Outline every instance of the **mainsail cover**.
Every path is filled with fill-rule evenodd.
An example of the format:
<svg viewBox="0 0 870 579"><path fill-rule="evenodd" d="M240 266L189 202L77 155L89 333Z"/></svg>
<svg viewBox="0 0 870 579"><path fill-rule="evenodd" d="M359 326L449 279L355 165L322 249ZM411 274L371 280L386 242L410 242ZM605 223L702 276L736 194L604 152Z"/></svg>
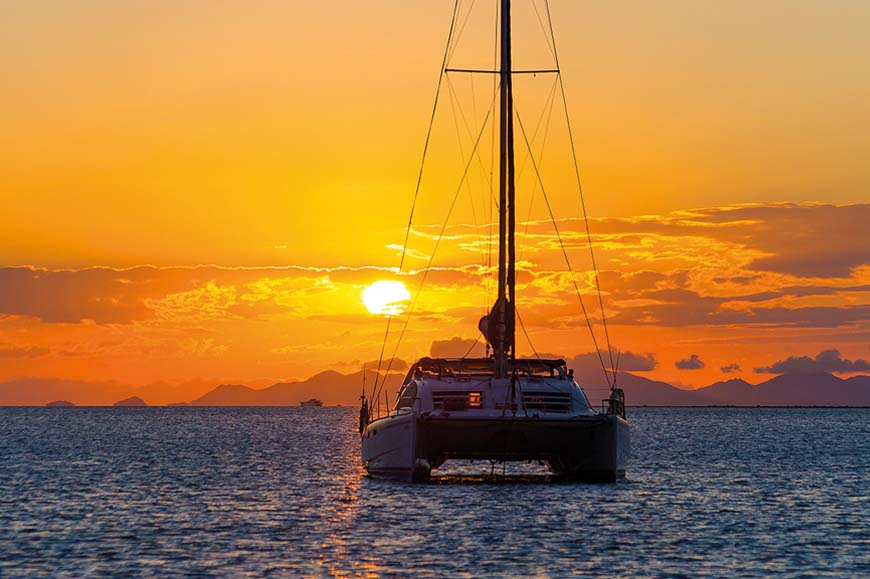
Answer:
<svg viewBox="0 0 870 579"><path fill-rule="evenodd" d="M513 335L514 318L512 305L505 296L501 296L496 302L488 315L484 316L479 320L478 327L493 351L496 351L501 343L502 352L506 354L512 345L507 340L507 336Z"/></svg>

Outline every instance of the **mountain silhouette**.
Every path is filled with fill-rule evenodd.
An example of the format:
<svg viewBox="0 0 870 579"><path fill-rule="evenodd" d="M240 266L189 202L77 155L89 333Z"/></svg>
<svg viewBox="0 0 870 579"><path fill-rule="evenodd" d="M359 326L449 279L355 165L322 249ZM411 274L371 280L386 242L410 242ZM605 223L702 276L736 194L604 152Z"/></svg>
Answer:
<svg viewBox="0 0 870 579"><path fill-rule="evenodd" d="M732 380L717 383L697 391L700 394L721 404L728 404L742 406L848 406L870 406L870 376L857 376L847 379L842 379L828 373L805 373L783 374L757 385L752 385L742 380Z"/></svg>
<svg viewBox="0 0 870 579"><path fill-rule="evenodd" d="M141 398L137 396L133 396L116 402L112 406L119 407L145 407L149 405Z"/></svg>
<svg viewBox="0 0 870 579"><path fill-rule="evenodd" d="M620 372L617 377L617 385L625 391L626 404L632 406L697 406L712 405L713 401L701 395L696 391L677 388L665 382L651 380L637 375L625 372ZM609 395L609 391L605 391L605 396Z"/></svg>
<svg viewBox="0 0 870 579"><path fill-rule="evenodd" d="M626 372L619 372L617 379L618 385L625 390L628 406L870 406L870 376L860 376L844 379L828 374L785 374L755 386L741 379L728 380L695 390L679 389L665 382L652 380ZM346 375L329 371L314 376L306 381L275 385L259 390L237 385L222 385L188 404L195 406L222 406L253 405L276 406L297 405L300 401L313 397L323 400L325 404L357 405L362 372ZM607 387L603 378L581 381L592 405L597 407L608 394ZM398 386L401 376L395 373L387 381L390 400ZM374 377L373 372L366 375L369 385Z"/></svg>
<svg viewBox="0 0 870 579"><path fill-rule="evenodd" d="M302 401L315 398L323 401L325 405L358 405L363 382L362 371L346 375L328 369L303 381L284 383L277 383L264 389L255 389L240 385L221 385L204 395L188 403L189 406L296 406ZM385 389L391 400L403 378L401 374L389 374L387 380ZM367 371L366 376L367 391L370 391L377 375L374 371Z"/></svg>
<svg viewBox="0 0 870 579"><path fill-rule="evenodd" d="M695 390L688 390L628 372L619 372L616 383L625 390L627 405L632 406L870 406L870 376L855 376L845 379L826 373L796 373L779 375L755 386L739 378L723 381ZM170 405L187 406L297 406L301 401L316 398L328 405L358 405L363 381L362 372L344 374L328 370L301 381L279 382L265 388L255 388L238 384L225 384L209 388L198 384L194 393L205 392L196 398L178 401ZM40 406L53 401L71 401L78 405L108 405L126 403L137 397L144 405L143 397L151 398L145 389L126 386L115 382L87 382L28 378L0 383L0 406ZM610 394L603 372L587 372L581 369L575 375L595 408ZM386 380L385 390L389 399L393 399L403 377L402 373L391 373ZM376 372L366 371L367 394L375 383ZM168 402L164 397L157 405Z"/></svg>

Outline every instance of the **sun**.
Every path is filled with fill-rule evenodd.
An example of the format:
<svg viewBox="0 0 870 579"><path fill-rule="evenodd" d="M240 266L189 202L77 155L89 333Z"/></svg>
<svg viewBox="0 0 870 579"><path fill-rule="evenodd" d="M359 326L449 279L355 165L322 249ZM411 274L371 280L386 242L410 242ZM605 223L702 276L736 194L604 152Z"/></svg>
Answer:
<svg viewBox="0 0 870 579"><path fill-rule="evenodd" d="M362 293L362 301L369 312L373 314L386 315L397 315L403 312L407 306L407 302L411 297L410 293L401 281L380 280L371 284L364 289Z"/></svg>

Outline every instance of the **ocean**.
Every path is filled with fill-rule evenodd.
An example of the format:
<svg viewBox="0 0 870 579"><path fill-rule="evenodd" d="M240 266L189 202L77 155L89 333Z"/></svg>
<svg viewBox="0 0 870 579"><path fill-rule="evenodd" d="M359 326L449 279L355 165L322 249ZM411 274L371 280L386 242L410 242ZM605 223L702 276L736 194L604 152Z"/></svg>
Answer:
<svg viewBox="0 0 870 579"><path fill-rule="evenodd" d="M1 408L0 413L0 578L194 577L635 577L870 577L870 409L629 408L633 453L626 482L601 485L551 482L536 468L492 469L489 464L464 464L432 483L411 485L366 479L360 466L355 408Z"/></svg>

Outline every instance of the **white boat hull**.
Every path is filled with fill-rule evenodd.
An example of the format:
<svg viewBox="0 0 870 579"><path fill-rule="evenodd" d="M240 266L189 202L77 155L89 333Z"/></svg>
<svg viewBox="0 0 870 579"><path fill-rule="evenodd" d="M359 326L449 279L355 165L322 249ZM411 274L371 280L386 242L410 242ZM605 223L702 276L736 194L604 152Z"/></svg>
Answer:
<svg viewBox="0 0 870 579"><path fill-rule="evenodd" d="M363 433L362 461L370 476L404 481L425 480L433 469L449 459L466 459L512 461L540 460L546 463L555 474L564 479L594 482L611 482L624 478L629 455L630 439L628 423L621 417L614 415L576 416L562 419L519 417L476 417L432 415L418 416L412 412L382 418L371 423Z"/></svg>
<svg viewBox="0 0 870 579"><path fill-rule="evenodd" d="M373 477L407 481L413 481L417 456L416 449L416 416L410 413L388 416L374 421L367 426L362 435L362 461L368 473Z"/></svg>

